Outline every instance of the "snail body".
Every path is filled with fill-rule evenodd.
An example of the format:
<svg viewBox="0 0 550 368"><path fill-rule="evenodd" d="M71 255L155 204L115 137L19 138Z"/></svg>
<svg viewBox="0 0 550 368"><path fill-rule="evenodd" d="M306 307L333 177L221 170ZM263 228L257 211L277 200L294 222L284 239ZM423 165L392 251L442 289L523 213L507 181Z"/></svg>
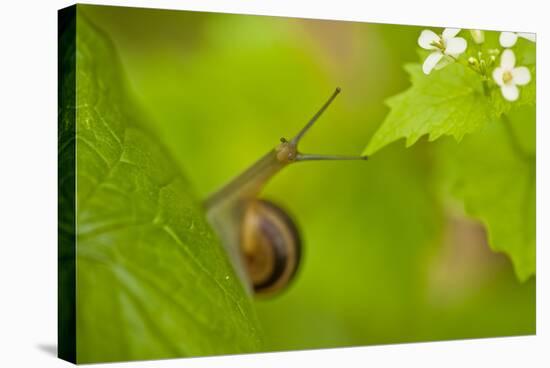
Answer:
<svg viewBox="0 0 550 368"><path fill-rule="evenodd" d="M241 174L208 198L204 203L208 220L220 238L238 275L250 292L257 294L273 294L284 289L290 282L298 269L302 252L302 244L299 231L292 217L280 206L270 201L258 197L267 182L282 169L291 163L310 160L365 160L367 156L342 156L303 154L298 151L298 142L338 94L341 90L337 88L329 99L298 134L290 142L281 137L281 142Z"/></svg>

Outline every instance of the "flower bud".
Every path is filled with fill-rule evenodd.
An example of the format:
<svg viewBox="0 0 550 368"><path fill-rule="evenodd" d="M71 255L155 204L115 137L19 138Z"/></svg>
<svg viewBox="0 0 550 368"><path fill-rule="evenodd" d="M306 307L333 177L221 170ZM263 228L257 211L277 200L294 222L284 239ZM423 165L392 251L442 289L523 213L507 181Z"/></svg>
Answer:
<svg viewBox="0 0 550 368"><path fill-rule="evenodd" d="M471 36L475 43L480 44L484 43L485 39L484 34L484 32L480 30L470 30Z"/></svg>

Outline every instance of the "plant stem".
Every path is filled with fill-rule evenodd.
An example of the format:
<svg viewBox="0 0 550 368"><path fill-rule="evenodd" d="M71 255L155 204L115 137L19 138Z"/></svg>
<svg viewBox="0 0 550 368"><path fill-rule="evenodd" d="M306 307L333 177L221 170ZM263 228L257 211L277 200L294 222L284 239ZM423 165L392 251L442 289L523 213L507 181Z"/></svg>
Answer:
<svg viewBox="0 0 550 368"><path fill-rule="evenodd" d="M489 97L490 93L489 86L487 79L483 79L482 82L483 91L485 96L488 97Z"/></svg>

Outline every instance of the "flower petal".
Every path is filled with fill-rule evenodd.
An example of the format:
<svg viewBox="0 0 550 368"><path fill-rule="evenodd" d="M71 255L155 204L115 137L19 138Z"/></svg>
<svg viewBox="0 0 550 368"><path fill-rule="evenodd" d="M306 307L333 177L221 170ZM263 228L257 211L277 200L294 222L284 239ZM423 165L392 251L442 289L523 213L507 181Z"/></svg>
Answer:
<svg viewBox="0 0 550 368"><path fill-rule="evenodd" d="M513 82L518 85L524 85L530 82L531 78L530 72L528 68L524 66L519 67L515 68L511 71L513 79Z"/></svg>
<svg viewBox="0 0 550 368"><path fill-rule="evenodd" d="M514 101L518 99L519 95L519 91L516 85L512 84L509 84L501 86L501 91L504 98L509 101Z"/></svg>
<svg viewBox="0 0 550 368"><path fill-rule="evenodd" d="M456 36L461 30L462 29L454 28L445 28L442 34L442 38L445 40L447 40Z"/></svg>
<svg viewBox="0 0 550 368"><path fill-rule="evenodd" d="M517 34L516 34L512 32L501 32L499 39L499 41L502 47L507 47L505 48L511 47L516 43L517 39Z"/></svg>
<svg viewBox="0 0 550 368"><path fill-rule="evenodd" d="M522 33L518 32L517 34L518 36L533 42L536 42L536 34L534 33Z"/></svg>
<svg viewBox="0 0 550 368"><path fill-rule="evenodd" d="M501 67L505 69L506 70L511 70L514 68L515 64L515 55L513 51L509 49L505 49L507 50L504 50L501 56Z"/></svg>
<svg viewBox="0 0 550 368"><path fill-rule="evenodd" d="M494 69L493 74L493 78L496 83L500 86L503 86L504 84L503 78L504 70L503 68L499 67L498 67Z"/></svg>
<svg viewBox="0 0 550 368"><path fill-rule="evenodd" d="M445 52L447 54L454 55L462 53L466 50L467 46L467 43L465 39L460 37L454 37L456 38L451 38L446 41L446 45Z"/></svg>
<svg viewBox="0 0 550 368"><path fill-rule="evenodd" d="M433 43L431 42L438 42L440 38L437 34L430 30L423 30L420 35L418 39L418 42L419 46L423 48L429 50L433 50L437 48L431 44Z"/></svg>
<svg viewBox="0 0 550 368"><path fill-rule="evenodd" d="M430 74L430 73L435 66L441 59L444 55L439 51L434 51L427 57L423 65L423 72L426 74Z"/></svg>
<svg viewBox="0 0 550 368"><path fill-rule="evenodd" d="M453 62L453 58L452 60L449 56L445 56L435 65L434 69L437 70L439 70L443 68L449 64Z"/></svg>

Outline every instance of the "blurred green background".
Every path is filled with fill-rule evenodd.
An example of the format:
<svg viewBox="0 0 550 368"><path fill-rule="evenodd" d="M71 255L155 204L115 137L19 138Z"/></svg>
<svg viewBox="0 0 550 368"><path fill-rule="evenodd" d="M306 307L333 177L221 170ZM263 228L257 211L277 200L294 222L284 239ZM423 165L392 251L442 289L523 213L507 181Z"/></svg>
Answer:
<svg viewBox="0 0 550 368"><path fill-rule="evenodd" d="M490 252L482 226L464 216L460 206L442 194L436 170L434 145L423 141L408 149L399 141L379 152L368 162L313 162L290 166L270 182L263 195L283 205L294 215L301 229L305 247L302 266L292 286L280 296L255 301L265 340L265 350L300 349L523 334L535 333L535 279L519 283L507 257ZM304 152L360 154L388 111L384 99L405 89L409 85L402 64L418 60L416 40L422 28L407 26L113 7L83 6L83 13L110 36L118 51L136 97L155 124L154 128L202 197L214 191L276 145L280 137L295 135L338 85L343 91L302 143Z"/></svg>

